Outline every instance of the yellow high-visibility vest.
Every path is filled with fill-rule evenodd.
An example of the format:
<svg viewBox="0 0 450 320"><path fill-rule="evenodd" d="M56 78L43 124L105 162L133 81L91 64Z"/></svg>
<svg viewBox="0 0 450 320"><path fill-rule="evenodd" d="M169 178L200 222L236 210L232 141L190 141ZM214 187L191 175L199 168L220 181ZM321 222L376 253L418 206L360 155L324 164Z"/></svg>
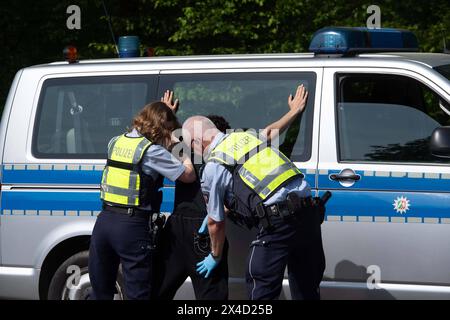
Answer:
<svg viewBox="0 0 450 320"><path fill-rule="evenodd" d="M207 161L213 161L238 170L238 175L241 180L263 200L267 199L278 189L291 179L302 174L300 170L280 151L259 139L254 135L247 132L234 132L225 137L211 152Z"/></svg>
<svg viewBox="0 0 450 320"><path fill-rule="evenodd" d="M108 159L107 164L103 172L101 187L101 199L109 203L126 207L138 207L141 203L141 181L139 165L143 156L152 143L144 137L128 137L124 134L111 139L108 149Z"/></svg>

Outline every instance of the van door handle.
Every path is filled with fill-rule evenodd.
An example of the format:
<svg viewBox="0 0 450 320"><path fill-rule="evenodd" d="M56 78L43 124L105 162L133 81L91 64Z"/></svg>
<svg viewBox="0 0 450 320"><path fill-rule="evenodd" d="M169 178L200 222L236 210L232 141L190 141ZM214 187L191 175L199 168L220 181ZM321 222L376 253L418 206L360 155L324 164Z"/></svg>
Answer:
<svg viewBox="0 0 450 320"><path fill-rule="evenodd" d="M361 178L361 176L357 174L353 173L349 173L349 172L344 171L338 174L332 174L328 177L332 180L335 181L350 181L348 180L359 181Z"/></svg>
<svg viewBox="0 0 450 320"><path fill-rule="evenodd" d="M353 186L356 182L361 180L361 175L358 174L353 170L349 168L345 168L338 173L334 173L329 175L329 179L337 182L343 187L348 188Z"/></svg>
<svg viewBox="0 0 450 320"><path fill-rule="evenodd" d="M330 177L331 180L338 181L351 180L358 181L361 179L360 175L355 174L351 175L332 174L331 174Z"/></svg>

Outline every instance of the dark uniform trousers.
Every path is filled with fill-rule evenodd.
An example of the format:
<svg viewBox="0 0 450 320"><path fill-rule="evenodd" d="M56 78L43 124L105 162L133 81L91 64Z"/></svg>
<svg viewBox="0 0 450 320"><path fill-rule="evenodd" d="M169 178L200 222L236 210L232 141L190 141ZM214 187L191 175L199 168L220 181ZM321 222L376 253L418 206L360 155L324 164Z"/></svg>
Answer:
<svg viewBox="0 0 450 320"><path fill-rule="evenodd" d="M115 292L115 287L119 265L121 262L124 281L124 292L127 299L140 300L146 300L150 298L151 260L151 241L149 233L149 217L141 216L130 216L125 214L102 211L99 215L96 222L90 244L89 263L89 273L92 285L92 299L105 300L113 299Z"/></svg>
<svg viewBox="0 0 450 320"><path fill-rule="evenodd" d="M169 300L173 299L177 291L189 276L191 279L195 294L196 300L224 300L228 299L228 265L227 261L228 243L226 242L224 247L222 259L218 266L214 269L209 277L205 279L196 272L196 264L204 259L210 252L209 244L205 250L200 251L194 247L194 238L201 225L204 218L198 216L189 216L189 214L178 214L174 213L169 219L162 232L156 256L154 266L153 292L152 296L157 299L165 300ZM209 238L205 240L209 243Z"/></svg>
<svg viewBox="0 0 450 320"><path fill-rule="evenodd" d="M325 258L323 250L320 225L321 221L318 213L315 209L307 208L298 213L296 218L285 220L278 218L273 220L273 229L266 230L261 228L256 240L252 242L247 262L247 267L246 279L249 298L253 300L271 300L276 299L280 296L286 265L288 268L288 277L292 299L299 300L315 300L320 299L319 287L325 267Z"/></svg>

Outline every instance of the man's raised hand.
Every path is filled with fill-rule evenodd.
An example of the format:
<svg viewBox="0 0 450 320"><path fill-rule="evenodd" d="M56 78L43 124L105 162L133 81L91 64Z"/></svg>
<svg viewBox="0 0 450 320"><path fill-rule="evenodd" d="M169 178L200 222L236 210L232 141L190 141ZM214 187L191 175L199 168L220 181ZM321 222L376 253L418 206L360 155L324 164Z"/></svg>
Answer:
<svg viewBox="0 0 450 320"><path fill-rule="evenodd" d="M299 85L297 89L295 96L293 98L292 93L288 98L288 103L290 110L297 112L295 113L299 113L303 112L304 108L305 108L308 95L308 93L303 85Z"/></svg>
<svg viewBox="0 0 450 320"><path fill-rule="evenodd" d="M178 111L179 105L179 101L177 98L174 102L173 99L173 92L174 91L166 90L163 97L162 96L161 101L165 103L172 111L174 114Z"/></svg>

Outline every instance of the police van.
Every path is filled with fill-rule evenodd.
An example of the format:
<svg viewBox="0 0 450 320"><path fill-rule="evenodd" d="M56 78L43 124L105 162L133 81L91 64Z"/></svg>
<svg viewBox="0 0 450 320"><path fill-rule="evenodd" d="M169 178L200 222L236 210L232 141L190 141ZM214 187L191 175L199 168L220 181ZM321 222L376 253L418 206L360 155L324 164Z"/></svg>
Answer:
<svg viewBox="0 0 450 320"><path fill-rule="evenodd" d="M107 144L111 137L123 133L136 113L147 103L159 99L167 89L173 90L181 105L178 115L181 121L192 115L223 115L234 128L263 128L287 111L287 96L301 83L308 89L309 97L305 111L280 138L286 153L303 172L314 193L332 192L322 229L327 266L321 288L323 299L361 299L450 298L450 164L450 132L446 126L450 124L450 54L419 53L416 38L412 33L396 29L324 28L314 35L308 54L287 54L161 57L59 62L29 67L19 71L12 84L2 117L0 131L1 197L0 220L0 297L26 299L86 299L90 288L87 266L89 241L96 217L101 209L99 184L106 161ZM252 234L228 222L230 282L230 298L245 298L245 263ZM174 183L166 181L162 211L170 213L173 207ZM177 297L192 298L192 290L188 280ZM290 298L287 277L283 284L282 298ZM124 298L119 275L116 298Z"/></svg>

